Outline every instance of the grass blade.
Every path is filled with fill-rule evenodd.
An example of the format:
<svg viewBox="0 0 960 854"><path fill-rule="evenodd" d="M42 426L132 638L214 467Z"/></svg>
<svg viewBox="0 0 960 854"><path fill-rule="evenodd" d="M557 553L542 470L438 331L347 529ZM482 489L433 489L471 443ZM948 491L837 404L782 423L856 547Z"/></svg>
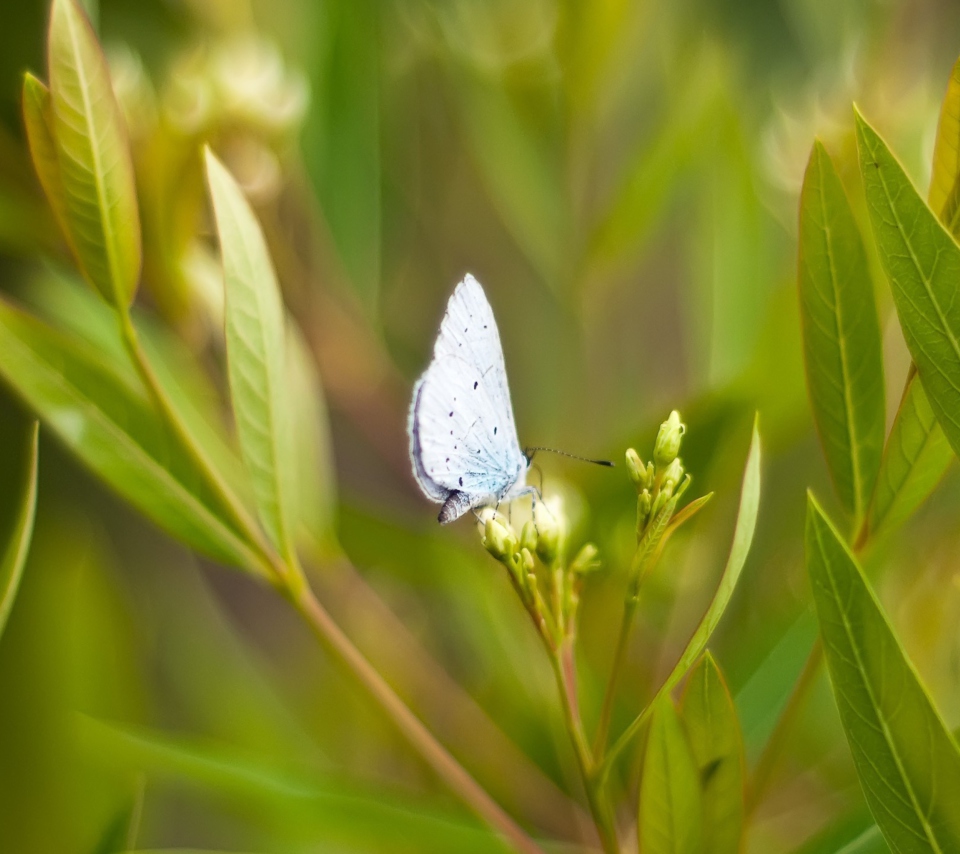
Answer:
<svg viewBox="0 0 960 854"><path fill-rule="evenodd" d="M18 501L9 531L9 538L0 563L0 637L2 635L18 590L31 540L35 515L37 488L38 438L38 422L31 422L26 433L26 453L20 481L17 486Z"/></svg>
<svg viewBox="0 0 960 854"><path fill-rule="evenodd" d="M857 528L865 515L880 466L885 430L884 386L880 328L868 263L857 224L832 160L822 144L816 140L810 155L800 201L799 288L806 372L814 418L831 475L843 505L854 518Z"/></svg>
<svg viewBox="0 0 960 854"><path fill-rule="evenodd" d="M894 852L960 852L960 751L944 724L849 549L810 494L806 527L806 557L831 683L865 798L883 835Z"/></svg>

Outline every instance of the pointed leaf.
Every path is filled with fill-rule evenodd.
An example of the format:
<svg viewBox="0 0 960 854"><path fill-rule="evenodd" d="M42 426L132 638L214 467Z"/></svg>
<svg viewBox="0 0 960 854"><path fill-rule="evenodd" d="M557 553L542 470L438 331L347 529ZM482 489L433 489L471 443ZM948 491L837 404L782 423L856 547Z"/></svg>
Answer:
<svg viewBox="0 0 960 854"><path fill-rule="evenodd" d="M871 536L882 530L895 528L913 513L941 480L954 456L953 452L937 422L919 377L915 374L909 381L888 439L868 517L868 529Z"/></svg>
<svg viewBox="0 0 960 854"><path fill-rule="evenodd" d="M700 773L670 697L665 697L657 705L653 714L644 757L643 773L640 790L638 835L640 854L702 854L701 841L703 831Z"/></svg>
<svg viewBox="0 0 960 854"><path fill-rule="evenodd" d="M929 206L950 232L956 235L960 229L960 59L954 66L941 109L933 157L932 175L928 197Z"/></svg>
<svg viewBox="0 0 960 854"><path fill-rule="evenodd" d="M827 463L842 503L858 525L863 517L879 470L885 431L884 387L880 329L868 264L861 237L834 163L820 141L815 141L808 163L800 201L799 288L806 371L814 417Z"/></svg>
<svg viewBox="0 0 960 854"><path fill-rule="evenodd" d="M285 316L281 295L260 225L237 183L210 151L206 150L206 171L220 241L226 293L225 312L228 371L233 409L243 458L251 481L261 520L276 547L288 558L294 553L293 537L296 478L293 455L294 438L291 407L287 392Z"/></svg>
<svg viewBox="0 0 960 854"><path fill-rule="evenodd" d="M35 514L37 490L38 422L31 422L28 427L25 439L25 454L20 482L4 487L9 488L15 486L17 495L15 515L7 529L8 538L0 564L0 637L2 635L16 596L24 567L32 535Z"/></svg>
<svg viewBox="0 0 960 854"><path fill-rule="evenodd" d="M744 815L744 760L743 744L735 706L724 679L711 655L708 651L690 675L681 704L682 721L698 771L703 805L703 824L704 854L735 854L739 853Z"/></svg>
<svg viewBox="0 0 960 854"><path fill-rule="evenodd" d="M65 195L62 182L55 138L53 134L53 121L52 102L49 90L44 84L30 73L25 73L22 100L23 117L32 161L41 185L59 226L76 257L77 251L69 229Z"/></svg>
<svg viewBox="0 0 960 854"><path fill-rule="evenodd" d="M158 417L142 387L133 384L125 373L116 371L99 351L51 328L4 302L0 302L0 376L84 464L156 523L189 546L225 563L248 568L259 565L245 541L225 520L203 478Z"/></svg>
<svg viewBox="0 0 960 854"><path fill-rule="evenodd" d="M833 690L865 798L888 844L894 852L960 852L960 751L950 735L853 556L812 495L807 496L806 560Z"/></svg>
<svg viewBox="0 0 960 854"><path fill-rule="evenodd" d="M87 279L115 306L126 307L133 301L137 286L141 262L141 238L133 169L123 118L113 92L106 61L91 26L75 0L53 0L48 42L48 58L53 121L68 227L79 264Z"/></svg>
<svg viewBox="0 0 960 854"><path fill-rule="evenodd" d="M860 163L870 216L882 263L890 281L897 311L906 340L931 405L953 450L960 451L960 300L956 300L960 269L960 248L923 201L902 168L879 135L858 113L856 117Z"/></svg>

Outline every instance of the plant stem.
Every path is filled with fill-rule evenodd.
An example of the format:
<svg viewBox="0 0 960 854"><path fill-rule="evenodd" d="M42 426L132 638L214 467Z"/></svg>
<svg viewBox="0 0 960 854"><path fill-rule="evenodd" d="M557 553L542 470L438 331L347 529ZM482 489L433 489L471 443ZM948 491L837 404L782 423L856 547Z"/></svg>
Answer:
<svg viewBox="0 0 960 854"><path fill-rule="evenodd" d="M346 636L318 600L308 586L302 586L296 594L291 594L291 601L314 632L320 642L337 661L367 689L405 737L431 767L475 813L503 835L522 854L544 854L542 850L527 834L487 793L444 747L440 744Z"/></svg>
<svg viewBox="0 0 960 854"><path fill-rule="evenodd" d="M753 777L747 792L745 807L747 818L751 815L762 800L768 786L786 740L802 708L812 685L816 680L823 658L823 646L818 637L803 667L788 701L776 723L774 730L768 740L754 770Z"/></svg>
<svg viewBox="0 0 960 854"><path fill-rule="evenodd" d="M606 750L615 696L626 655L637 603L636 598L630 597L625 601L620 629L611 672L606 689L594 745L594 754L602 759Z"/></svg>
<svg viewBox="0 0 960 854"><path fill-rule="evenodd" d="M576 684L572 641L568 638L550 656L561 699L566 727L569 733L586 793L589 807L604 851L608 854L619 854L620 849L615 820L609 805L596 778L596 764L585 733L580 715Z"/></svg>

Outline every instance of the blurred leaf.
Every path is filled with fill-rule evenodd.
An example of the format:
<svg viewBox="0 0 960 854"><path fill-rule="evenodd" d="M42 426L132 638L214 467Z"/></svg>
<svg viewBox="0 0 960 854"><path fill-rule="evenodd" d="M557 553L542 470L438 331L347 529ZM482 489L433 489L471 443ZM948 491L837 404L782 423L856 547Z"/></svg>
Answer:
<svg viewBox="0 0 960 854"><path fill-rule="evenodd" d="M305 133L304 148L307 164L335 245L352 282L369 308L378 299L381 271L381 234L380 51L380 4L374 0L332 0L323 5L323 23L314 29L319 36L312 52L317 64L310 78L314 104Z"/></svg>
<svg viewBox="0 0 960 854"><path fill-rule="evenodd" d="M245 811L277 815L287 838L308 838L314 846L319 836L328 847L344 844L371 846L377 851L470 852L508 851L508 846L492 831L457 813L428 807L419 799L408 799L387 790L363 789L338 775L277 767L234 748L207 743L195 738L174 737L158 732L112 724L84 717L79 719L79 730L85 748L98 762L146 774L153 788L164 782L189 783L222 798L227 797L239 803Z"/></svg>
<svg viewBox="0 0 960 854"><path fill-rule="evenodd" d="M799 286L806 369L814 417L827 462L841 501L858 528L867 510L880 465L885 432L884 385L880 330L870 273L860 233L833 161L819 140L814 143L806 171L800 203Z"/></svg>
<svg viewBox="0 0 960 854"><path fill-rule="evenodd" d="M52 99L48 88L29 72L24 75L22 106L25 128L32 161L41 185L59 226L76 257L77 251L69 228L65 194L62 181L56 143L53 133Z"/></svg>
<svg viewBox="0 0 960 854"><path fill-rule="evenodd" d="M954 455L937 421L919 378L915 373L909 381L888 438L875 491L869 508L868 527L871 536L882 530L895 528L912 515L943 477Z"/></svg>
<svg viewBox="0 0 960 854"><path fill-rule="evenodd" d="M289 559L294 553L294 534L296 475L294 458L292 413L287 389L285 319L283 302L261 228L235 180L207 148L206 169L221 247L226 295L225 316L228 372L234 413L241 451L252 485L261 520L276 547Z"/></svg>
<svg viewBox="0 0 960 854"><path fill-rule="evenodd" d="M840 715L866 800L889 845L896 852L960 852L960 751L950 735L849 549L809 493L806 532L806 555L827 663Z"/></svg>
<svg viewBox="0 0 960 854"><path fill-rule="evenodd" d="M312 354L298 327L292 321L287 328L287 356L289 396L294 411L293 418L296 459L295 473L298 487L299 535L309 540L305 545L315 550L328 544L334 523L333 516L336 504L336 487L333 452L325 396Z"/></svg>
<svg viewBox="0 0 960 854"><path fill-rule="evenodd" d="M960 248L926 205L895 158L879 135L858 112L856 118L860 163L872 225L881 258L892 288L894 300L906 340L928 397L942 429L955 452L960 451L960 303L956 299L957 282L960 278Z"/></svg>
<svg viewBox="0 0 960 854"><path fill-rule="evenodd" d="M654 709L645 752L640 790L638 835L640 854L702 854L701 839L703 832L700 773L671 699L665 696Z"/></svg>
<svg viewBox="0 0 960 854"><path fill-rule="evenodd" d="M26 451L21 482L14 485L18 498L15 516L9 528L9 539L0 562L0 633L1 637L17 594L31 540L36 509L37 481L38 422L31 422L28 427L25 439Z"/></svg>
<svg viewBox="0 0 960 854"><path fill-rule="evenodd" d="M230 565L250 567L258 565L244 541L219 514L216 500L205 486L203 478L164 427L142 389L130 384L99 352L51 328L6 303L0 302L0 376L28 404L78 458L127 500L164 529L193 548Z"/></svg>
<svg viewBox="0 0 960 854"><path fill-rule="evenodd" d="M570 247L569 226L566 217L570 202L563 196L564 181L557 152L523 120L523 115L511 101L502 78L469 70L460 75L460 107L471 151L491 197L506 227L545 282L555 288L569 269L565 263Z"/></svg>
<svg viewBox="0 0 960 854"><path fill-rule="evenodd" d="M141 264L140 228L133 169L122 116L113 92L106 61L94 33L75 0L53 0L48 47L50 88L52 96L53 134L56 141L67 226L82 271L109 303L126 308L135 296Z"/></svg>
<svg viewBox="0 0 960 854"><path fill-rule="evenodd" d="M931 180L928 196L928 204L941 220L949 231L956 235L960 226L960 59L953 67L945 98L942 105L934 150Z"/></svg>
<svg viewBox="0 0 960 854"><path fill-rule="evenodd" d="M739 853L744 814L744 769L743 744L735 707L727 686L712 656L708 650L690 675L681 703L682 721L699 775L703 809L703 838L706 842L704 849L705 854L735 854Z"/></svg>
<svg viewBox="0 0 960 854"><path fill-rule="evenodd" d="M863 810L864 814L855 816L852 820L845 818L836 826L817 834L815 838L804 844L795 854L889 854L890 849L869 813Z"/></svg>

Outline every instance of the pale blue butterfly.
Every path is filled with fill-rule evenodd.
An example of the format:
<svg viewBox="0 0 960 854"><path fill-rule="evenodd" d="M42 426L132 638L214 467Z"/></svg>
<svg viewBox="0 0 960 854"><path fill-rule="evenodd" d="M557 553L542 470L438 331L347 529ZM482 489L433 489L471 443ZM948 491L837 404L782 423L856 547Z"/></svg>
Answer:
<svg viewBox="0 0 960 854"><path fill-rule="evenodd" d="M416 480L427 498L443 505L438 517L441 524L449 523L475 507L500 504L537 491L525 481L530 462L519 444L510 397L501 343L492 310L479 282L469 273L457 286L449 300L434 348L432 361L414 387L408 423L411 459Z"/></svg>

